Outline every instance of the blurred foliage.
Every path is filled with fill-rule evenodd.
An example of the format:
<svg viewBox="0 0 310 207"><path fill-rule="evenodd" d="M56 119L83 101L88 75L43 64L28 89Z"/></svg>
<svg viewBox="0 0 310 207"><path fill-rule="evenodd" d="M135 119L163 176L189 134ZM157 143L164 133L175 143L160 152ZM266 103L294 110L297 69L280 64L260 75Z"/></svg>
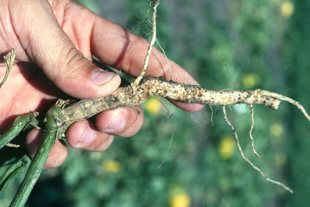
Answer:
<svg viewBox="0 0 310 207"><path fill-rule="evenodd" d="M127 139L116 137L110 149L100 153L71 149L69 158L61 168L44 171L28 203L30 207L43 206L75 207L83 206L94 207L98 206L113 207L147 206L196 207L208 206L231 207L249 206L259 207L307 206L310 193L310 150L310 125L296 108L283 103L277 112L262 106L254 106L254 115L255 123L253 135L255 139L256 149L262 157L258 160L251 150L251 144L248 132L250 128L250 108L242 105L232 106L227 115L235 126L246 156L261 168L269 177L284 182L296 192L293 196L279 187L267 182L242 159L234 143L231 130L224 121L220 107L214 106L212 111L207 105L203 111L196 113L183 112L161 98L152 98L144 105L145 113L145 120L142 130L136 135ZM309 17L310 2L305 0L257 0L253 1L231 0L177 0L161 0L158 16L158 39L168 57L182 66L202 85L210 89L247 89L260 88L280 93L298 100L309 110L310 97L306 94L309 76L310 57ZM78 1L103 17L115 22L146 38L150 31L146 23L148 4L148 0L124 0L120 1L96 0L80 0ZM20 180L10 185L5 195L1 197L0 206L7 206ZM173 141L169 149L170 138L173 133Z"/></svg>

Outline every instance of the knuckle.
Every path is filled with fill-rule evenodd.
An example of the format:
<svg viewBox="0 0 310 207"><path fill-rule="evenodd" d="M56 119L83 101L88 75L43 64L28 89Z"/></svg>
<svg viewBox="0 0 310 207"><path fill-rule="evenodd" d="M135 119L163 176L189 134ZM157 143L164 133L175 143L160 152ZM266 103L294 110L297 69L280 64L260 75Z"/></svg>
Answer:
<svg viewBox="0 0 310 207"><path fill-rule="evenodd" d="M97 132L101 134L95 137L97 137L97 138L92 144L88 150L98 152L105 151L111 144L114 138L114 136L109 134Z"/></svg>
<svg viewBox="0 0 310 207"><path fill-rule="evenodd" d="M143 115L143 110L141 105L137 105L139 106L135 106L129 107L127 109L127 122L123 129L120 132L120 136L122 136L127 137L132 136L138 132L142 126L144 118Z"/></svg>

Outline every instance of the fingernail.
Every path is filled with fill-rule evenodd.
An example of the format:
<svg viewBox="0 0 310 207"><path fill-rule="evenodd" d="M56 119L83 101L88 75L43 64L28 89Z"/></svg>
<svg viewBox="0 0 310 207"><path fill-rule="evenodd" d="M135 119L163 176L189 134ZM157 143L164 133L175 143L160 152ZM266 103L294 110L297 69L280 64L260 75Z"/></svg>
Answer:
<svg viewBox="0 0 310 207"><path fill-rule="evenodd" d="M81 138L78 142L79 143L85 144L89 143L94 140L95 135L95 131L93 130L88 126L86 126L85 130Z"/></svg>
<svg viewBox="0 0 310 207"><path fill-rule="evenodd" d="M99 86L104 84L110 81L116 74L112 72L107 72L101 69L96 69L98 70L94 70L92 76L92 80L94 84Z"/></svg>
<svg viewBox="0 0 310 207"><path fill-rule="evenodd" d="M125 117L123 113L120 113L110 124L104 131L110 133L114 132L120 129L124 126L125 122Z"/></svg>

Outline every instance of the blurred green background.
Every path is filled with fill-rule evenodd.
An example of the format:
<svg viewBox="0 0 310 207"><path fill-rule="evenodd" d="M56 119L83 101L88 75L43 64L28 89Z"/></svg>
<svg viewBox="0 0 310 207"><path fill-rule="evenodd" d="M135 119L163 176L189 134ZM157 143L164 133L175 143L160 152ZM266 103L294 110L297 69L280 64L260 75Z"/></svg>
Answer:
<svg viewBox="0 0 310 207"><path fill-rule="evenodd" d="M195 113L183 112L162 99L169 111L155 98L144 104L145 120L142 130L136 135L130 138L116 137L110 149L99 153L70 149L69 158L60 168L44 171L28 202L28 206L89 207L141 207L148 206L195 207L212 206L227 207L269 207L308 206L310 191L310 125L296 108L283 102L277 112L262 106L254 106L254 114L255 124L253 134L260 159L256 158L251 150L251 144L248 132L250 128L250 108L242 105L227 107L229 117L237 131L246 156L254 162L269 177L285 183L295 191L294 196L281 188L266 181L242 159L233 140L233 134L224 120L220 105L213 107L213 117L210 107L206 106L201 112ZM238 0L162 0L158 12L158 31L157 36L168 57L182 66L207 89L252 89L259 88L279 93L294 98L310 110L310 98L308 92L310 74L309 70L310 64L310 0L256 0L252 1ZM117 23L146 38L150 30L144 23L149 5L147 0L80 0L80 2L101 16ZM7 206L12 198L21 179L20 177L16 182L12 183L0 198L0 207ZM166 156L172 133L174 133L172 144L164 163L157 169ZM173 113L173 119L169 118Z"/></svg>

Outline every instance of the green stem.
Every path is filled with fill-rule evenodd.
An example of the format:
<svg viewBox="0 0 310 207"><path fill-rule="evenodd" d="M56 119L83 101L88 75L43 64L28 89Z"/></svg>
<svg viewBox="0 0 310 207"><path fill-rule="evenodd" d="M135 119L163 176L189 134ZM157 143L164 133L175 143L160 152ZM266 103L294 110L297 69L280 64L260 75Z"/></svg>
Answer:
<svg viewBox="0 0 310 207"><path fill-rule="evenodd" d="M23 155L25 156L18 161L18 162L13 164L9 166L0 178L0 194L4 191L9 184L19 175L27 170L31 162L30 158L26 155Z"/></svg>
<svg viewBox="0 0 310 207"><path fill-rule="evenodd" d="M33 125L31 126L35 126L38 124L38 120L35 118L35 114L34 113L30 113L32 114L29 114L17 117L13 123L11 128L0 138L0 149L7 144L12 140L29 124Z"/></svg>
<svg viewBox="0 0 310 207"><path fill-rule="evenodd" d="M55 119L55 111L56 113L61 109L56 105L50 109L46 116L47 125L46 123L45 131L43 135L42 140L36 153L26 174L24 179L19 188L10 205L10 207L23 207L25 204L32 190L40 175L42 171L46 161L53 146L56 138L57 132L57 127Z"/></svg>

